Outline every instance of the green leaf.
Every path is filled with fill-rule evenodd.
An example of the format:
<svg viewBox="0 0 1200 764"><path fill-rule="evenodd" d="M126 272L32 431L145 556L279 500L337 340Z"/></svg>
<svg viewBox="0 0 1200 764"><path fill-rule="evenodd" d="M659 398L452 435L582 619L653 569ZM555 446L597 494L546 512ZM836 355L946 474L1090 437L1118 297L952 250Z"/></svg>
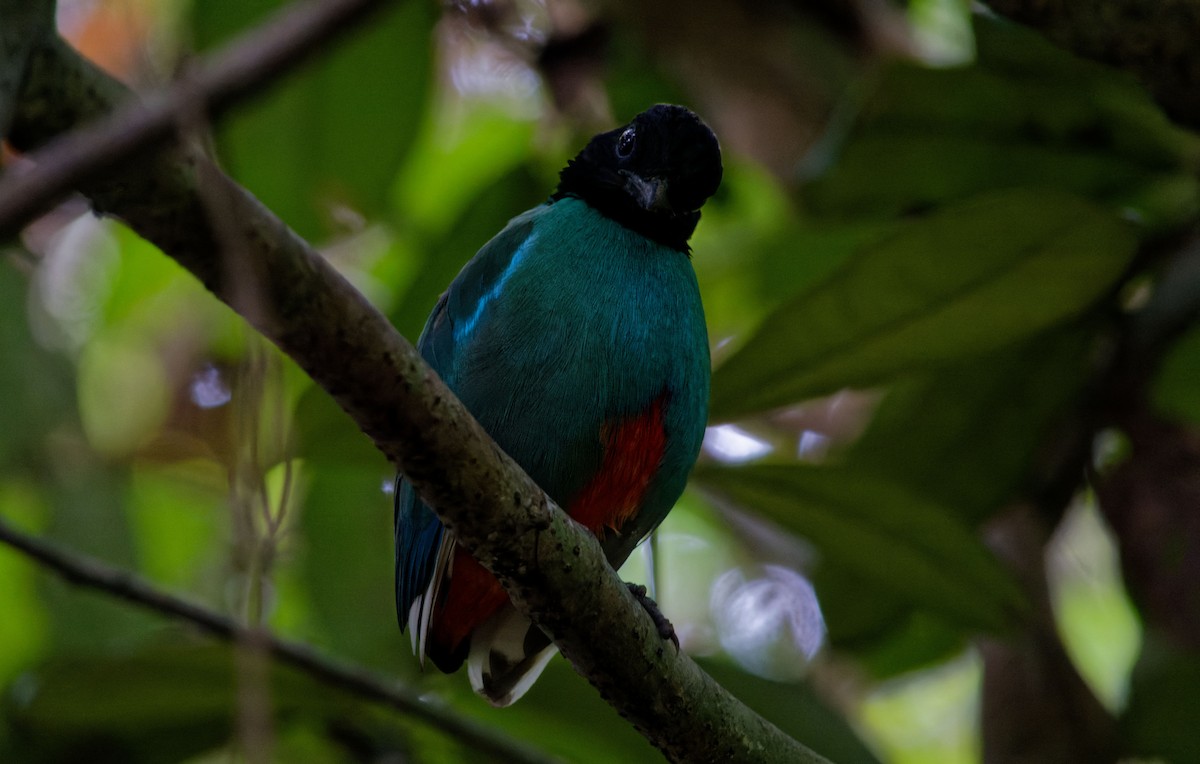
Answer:
<svg viewBox="0 0 1200 764"><path fill-rule="evenodd" d="M228 491L223 479L225 475L217 464L196 460L169 472L161 469L132 470L125 509L132 531L140 573L159 584L179 589L208 583L213 589L218 588L207 580L216 550L224 551L223 536L226 532ZM206 485L200 481L211 475L212 484ZM191 482L184 482L183 476L191 477Z"/></svg>
<svg viewBox="0 0 1200 764"><path fill-rule="evenodd" d="M1079 315L1112 287L1135 253L1136 241L1130 229L1113 215L1078 199L1061 193L1017 190L992 194L947 207L904 228L892 238L862 253L817 287L794 298L768 317L744 346L716 370L713 380L712 417L721 420L766 410L847 387L879 385L905 372L932 367L1009 344Z"/></svg>
<svg viewBox="0 0 1200 764"><path fill-rule="evenodd" d="M857 639L836 641L832 631L835 613L829 613L830 641L844 651L852 652L866 671L877 680L889 679L910 672L930 667L959 655L968 647L971 634L969 630L923 611L907 608L902 617L879 623L880 628L868 635L858 635ZM829 588L825 580L819 575L816 584L825 596L826 602L861 596L859 591L843 589L839 591Z"/></svg>
<svg viewBox="0 0 1200 764"><path fill-rule="evenodd" d="M926 610L922 610L909 601L899 599L890 591L875 586L868 580L826 558L812 574L811 579L818 594L826 625L828 643L842 653L852 654L872 677L882 680L923 668L961 653L972 635L971 629Z"/></svg>
<svg viewBox="0 0 1200 764"><path fill-rule="evenodd" d="M397 172L417 133L431 76L432 30L437 14L436 5L424 1L396 4L349 34L347 39L333 41L331 50L292 74L251 105L222 122L216 138L227 169L302 236L314 239L335 230L334 209L345 204L360 214L373 215L385 209ZM279 1L208 0L192 4L193 30L202 48L262 19L264 9L284 6Z"/></svg>
<svg viewBox="0 0 1200 764"><path fill-rule="evenodd" d="M847 469L793 465L758 465L735 468L708 466L697 469L695 476L700 485L812 542L829 564L851 571L872 586L968 627L1000 631L1011 625L1025 605L1017 586L973 532L948 510L887 481Z"/></svg>
<svg viewBox="0 0 1200 764"><path fill-rule="evenodd" d="M128 470L101 459L90 452L82 450L69 464L58 462L50 469L46 486L46 497L52 511L44 536L70 549L127 569L136 569L136 549L128 511L129 491ZM78 654L98 651L113 643L136 644L144 640L155 617L145 611L131 608L116 598L82 594L79 588L56 576L43 582L42 597L51 623L53 647L59 651Z"/></svg>
<svg viewBox="0 0 1200 764"><path fill-rule="evenodd" d="M725 161L722 183L717 195L705 205L703 217L691 241L694 265L701 288L710 336L716 338L741 334L758 325L764 317L801 290L824 280L844 261L867 246L878 242L895 233L897 222L881 221L827 224L799 219L787 190L761 168L732 158Z"/></svg>
<svg viewBox="0 0 1200 764"><path fill-rule="evenodd" d="M742 671L727 662L703 659L700 663L703 669L728 690L787 734L829 759L840 764L876 764L879 760L861 740L843 716L824 703L809 683L779 683L760 678Z"/></svg>
<svg viewBox="0 0 1200 764"><path fill-rule="evenodd" d="M1148 189L1173 178L1192 178L1200 146L1194 136L1172 124L1137 82L1096 64L1076 59L1035 34L1011 24L980 16L975 24L979 52L974 65L938 70L900 62L885 68L845 136L834 133L827 143L836 145L810 160L809 174L817 176L803 191L809 208L820 215L889 216L948 202L995 188L1023 186L1063 190L1122 206L1129 205L1142 217L1164 227L1178 226L1196 213L1196 188L1176 187L1175 192L1188 203L1163 206Z"/></svg>
<svg viewBox="0 0 1200 764"><path fill-rule="evenodd" d="M1193 328L1179 338L1165 356L1152 388L1152 401L1156 409L1166 415L1194 425L1200 423L1200 387L1196 384L1200 376L1200 329Z"/></svg>
<svg viewBox="0 0 1200 764"><path fill-rule="evenodd" d="M395 611L391 497L381 489L390 482L391 472L381 457L371 466L323 462L313 471L298 521L305 540L301 574L313 622L319 627L328 648L353 659L375 663L400 664L415 675L417 662L409 656L409 638L399 632Z"/></svg>
<svg viewBox="0 0 1200 764"><path fill-rule="evenodd" d="M852 142L838 158L836 169L827 180L807 186L805 198L816 215L847 214L892 216L999 188L1017 186L1056 188L1083 196L1108 197L1127 190L1145 178L1146 169L1134 161L1103 152L1083 151L1065 152L1053 145L1014 141L1007 138L975 134L931 133L928 127L881 126ZM949 84L946 93L971 84Z"/></svg>
<svg viewBox="0 0 1200 764"><path fill-rule="evenodd" d="M7 470L28 460L33 453L41 450L45 434L56 427L76 420L75 392L70 365L61 357L49 352L35 341L31 333L28 312L22 308L28 303L29 279L8 263L0 265L0 303L8 308L0 312L0 355L4 360L0 365L0 431L0 469Z"/></svg>
<svg viewBox="0 0 1200 764"><path fill-rule="evenodd" d="M317 462L324 466L339 466L356 465L383 470L387 469L386 459L370 439L357 426L325 390L315 385L310 385L302 393L296 406L295 421L297 436L297 456Z"/></svg>
<svg viewBox="0 0 1200 764"><path fill-rule="evenodd" d="M4 581L3 606L4 617L0 619L0 685L5 685L26 669L30 663L42 657L50 647L46 610L39 579L41 571L23 555L7 548L0 548L0 580ZM45 513L44 498L36 485L30 482L8 479L0 487L0 515L5 522L31 532L37 532L37 526Z"/></svg>
<svg viewBox="0 0 1200 764"><path fill-rule="evenodd" d="M1107 136L1115 152L1142 157L1147 164L1178 165L1181 160L1191 166L1196 162L1200 146L1194 133L1179 127L1166 116L1141 83L1131 74L1116 71L1108 65L1074 56L1027 27L983 14L976 14L975 27L978 59L991 71L1032 88L1033 99L1044 110L1062 109L1065 105L1050 102L1045 91L1036 88L1050 79L1058 83L1059 101L1075 101L1072 110L1089 109L1109 126ZM1097 132L1073 128L1067 133L1097 138Z"/></svg>
<svg viewBox="0 0 1200 764"><path fill-rule="evenodd" d="M515 117L507 110L489 102L459 101L443 97L426 114L415 144L397 180L396 203L404 229L414 228L426 235L446 235L471 203L488 188L519 167L530 162L534 142L535 122ZM536 182L528 206L545 200L553 184L549 177ZM510 199L506 220L524 210L525 195L516 195ZM499 228L487 234L489 239ZM471 251L482 245L484 238Z"/></svg>
<svg viewBox="0 0 1200 764"><path fill-rule="evenodd" d="M981 521L1006 502L1021 483L1051 425L1078 394L1088 374L1092 343L1089 333L1074 327L950 365L895 383L876 410L870 425L846 455L845 464L896 482L947 507L969 525Z"/></svg>
<svg viewBox="0 0 1200 764"><path fill-rule="evenodd" d="M248 663L258 656L236 654L227 643L198 643L172 627L159 634L165 639L134 652L86 657L56 657L34 668L4 691L0 704L8 730L0 726L0 760L28 762L96 761L101 762L180 762L227 745L238 738L239 695L248 676L262 676L273 731L283 738L296 733L325 739L318 747L339 749L341 761L365 747L376 749L381 758L403 751L415 761L465 761L480 754L466 751L460 742L422 721L416 722L269 659L260 674ZM480 721L492 727L494 716Z"/></svg>
<svg viewBox="0 0 1200 764"><path fill-rule="evenodd" d="M8 690L6 715L14 725L13 744L23 752L21 761L67 761L87 752L87 759L101 761L178 761L210 749L231 737L234 702L233 673L229 651L197 647L193 645L150 650L124 657L58 658L38 667Z"/></svg>
<svg viewBox="0 0 1200 764"><path fill-rule="evenodd" d="M1195 722L1200 716L1200 695L1195 691L1200 685L1200 658L1194 650L1186 651L1172 644L1160 634L1147 632L1141 657L1133 673L1128 704L1119 721L1123 740L1128 748L1127 753L1137 757L1176 762L1200 761L1200 739L1196 734Z"/></svg>

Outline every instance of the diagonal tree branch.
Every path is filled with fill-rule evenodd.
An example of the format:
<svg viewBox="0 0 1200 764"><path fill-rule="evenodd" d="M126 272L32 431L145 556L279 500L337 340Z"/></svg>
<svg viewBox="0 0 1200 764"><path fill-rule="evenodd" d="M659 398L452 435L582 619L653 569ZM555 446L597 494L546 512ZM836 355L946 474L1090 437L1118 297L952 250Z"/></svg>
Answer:
<svg viewBox="0 0 1200 764"><path fill-rule="evenodd" d="M324 43L386 4L381 0L308 0L274 16L269 22L234 43L206 65L186 74L176 87L164 89L143 100L130 99L111 113L108 98L122 91L104 87L89 117L98 119L98 124L64 137L51 152L36 158L38 170L7 179L0 190L0 237L11 232L12 224L40 213L83 180L109 169L113 163L148 145L170 138L182 120L193 113L216 115L257 91L266 83L314 53ZM6 126L0 118L0 137ZM0 117L4 101L0 89Z"/></svg>
<svg viewBox="0 0 1200 764"><path fill-rule="evenodd" d="M568 660L653 744L675 761L767 761L812 762L824 760L744 706L658 635L654 624L608 565L594 537L567 517L492 441L412 347L340 274L250 195L191 147L177 147L141 154L126 153L107 175L80 183L98 212L116 216L195 274L218 297L237 308L241 289L229 273L248 274L257 287L260 309L245 312L247 320L288 354L321 385L409 478L466 547L498 576L518 607L551 634ZM11 141L20 150L33 150L125 100L124 89L56 38L41 45L31 58L15 116ZM236 254L238 268L224 268L217 234L203 203L204 198L224 198L230 219L221 220L222 229L233 226L244 240Z"/></svg>
<svg viewBox="0 0 1200 764"><path fill-rule="evenodd" d="M222 640L259 645L276 660L291 666L324 683L362 698L388 706L429 724L476 750L500 756L505 760L535 764L550 764L554 759L495 731L421 700L418 693L392 682L387 682L364 668L346 664L320 654L307 645L273 636L261 630L249 628L226 616L160 590L130 572L64 550L13 528L7 521L0 519L0 541L39 563L71 583L100 591L167 616L185 621Z"/></svg>

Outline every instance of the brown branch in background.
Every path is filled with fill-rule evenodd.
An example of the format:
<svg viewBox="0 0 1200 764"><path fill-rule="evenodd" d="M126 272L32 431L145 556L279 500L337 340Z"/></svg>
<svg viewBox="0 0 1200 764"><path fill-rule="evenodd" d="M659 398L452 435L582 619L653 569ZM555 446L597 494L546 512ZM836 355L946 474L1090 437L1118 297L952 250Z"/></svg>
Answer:
<svg viewBox="0 0 1200 764"><path fill-rule="evenodd" d="M1075 403L1049 431L1021 499L993 518L984 535L1021 585L1033 607L1025 629L1002 640L989 638L978 640L984 667L981 722L985 763L1011 761L1088 764L1117 761L1121 753L1117 721L1096 698L1067 653L1057 629L1046 573L1045 556L1053 531L1084 486L1085 476L1092 472L1094 439L1103 428L1115 426L1125 429L1136 443L1138 433L1130 431L1130 415L1141 413L1147 385L1170 343L1200 315L1200 242L1195 231L1187 231L1144 246L1126 279L1155 266L1162 266L1148 301L1134 313L1113 312L1094 359L1088 382ZM1135 445L1132 458L1114 472L1093 483L1100 495L1100 505L1112 524L1114 510L1125 512L1125 522L1136 509L1131 501L1113 501L1113 495L1138 484L1153 486L1148 492L1152 499L1183 486L1191 488L1192 473L1175 463L1165 471ZM1137 533L1122 532L1119 522L1114 525L1123 563L1149 548L1155 556L1162 549L1160 540L1141 525ZM1122 482L1132 470L1159 470L1154 480ZM1170 452L1180 444L1157 432L1154 445ZM1151 512L1194 506L1186 501L1151 506ZM1188 521L1174 518L1167 533L1178 533ZM1127 572L1125 584L1135 591L1138 579ZM1153 614L1143 608L1143 617L1154 624ZM1116 302L1118 287L1106 302ZM1167 578L1167 587L1181 583Z"/></svg>
<svg viewBox="0 0 1200 764"><path fill-rule="evenodd" d="M194 274L221 299L236 306L237 287L222 264L220 242L203 200L227 198L229 215L246 243L238 256L262 286L263 310L243 316L323 387L406 475L466 548L500 579L516 605L553 637L564 655L634 727L673 760L815 762L824 760L737 701L688 658L660 638L654 623L607 563L594 536L568 518L490 438L412 347L349 282L254 198L190 146L147 152L147 143L122 142L119 156L108 132L87 133L92 137L66 143L70 154L103 156L103 162L77 160L80 166L109 166L108 172L79 184L98 212L115 215ZM46 42L32 55L15 116L11 140L19 150L33 150L128 99L125 89L57 38ZM134 109L124 113L133 126L148 120ZM53 182L61 185L70 174L57 169ZM42 161L61 168L65 164L43 153ZM12 199L12 190L0 184L0 199Z"/></svg>
<svg viewBox="0 0 1200 764"><path fill-rule="evenodd" d="M174 84L139 100L131 99L109 115L110 108L92 109L84 121L104 117L97 124L69 135L44 154L32 156L38 170L7 177L0 187L0 237L14 233L16 225L43 211L84 180L96 176L130 154L173 136L179 123L198 110L215 115L258 91L261 87L318 50L323 42L346 30L385 4L382 0L309 0L289 6L266 23L190 71ZM104 85L89 101L106 100L123 89Z"/></svg>
<svg viewBox="0 0 1200 764"><path fill-rule="evenodd" d="M1045 568L1045 552L1053 527L1034 505L1018 503L1001 512L988 525L986 535L989 545L1020 584L1033 607L1024 629L1001 638L983 637L976 640L984 666L980 717L985 763L1021 761L1030 764L1098 764L1117 761L1120 752L1116 721L1097 699L1072 662L1057 631ZM1072 462L1072 476L1076 487L1082 475L1081 465Z"/></svg>
<svg viewBox="0 0 1200 764"><path fill-rule="evenodd" d="M191 624L211 635L229 642L260 645L274 658L329 686L395 709L425 722L471 748L517 762L548 763L555 759L474 722L422 701L417 693L393 682L389 682L362 668L343 663L320 654L307 645L273 636L263 630L249 628L226 616L160 590L128 571L68 552L16 529L0 518L0 541L56 573L72 584L96 590L156 612Z"/></svg>

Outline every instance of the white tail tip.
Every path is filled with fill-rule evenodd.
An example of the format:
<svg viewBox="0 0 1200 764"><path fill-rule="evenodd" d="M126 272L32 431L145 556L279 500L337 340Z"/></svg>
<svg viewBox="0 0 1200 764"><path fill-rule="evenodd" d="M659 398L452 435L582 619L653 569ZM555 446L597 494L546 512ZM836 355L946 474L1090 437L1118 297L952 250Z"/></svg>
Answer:
<svg viewBox="0 0 1200 764"><path fill-rule="evenodd" d="M493 705L499 707L508 706L524 695L540 675L558 649L545 634L510 605L506 606L473 633L467 662L468 674L473 689Z"/></svg>

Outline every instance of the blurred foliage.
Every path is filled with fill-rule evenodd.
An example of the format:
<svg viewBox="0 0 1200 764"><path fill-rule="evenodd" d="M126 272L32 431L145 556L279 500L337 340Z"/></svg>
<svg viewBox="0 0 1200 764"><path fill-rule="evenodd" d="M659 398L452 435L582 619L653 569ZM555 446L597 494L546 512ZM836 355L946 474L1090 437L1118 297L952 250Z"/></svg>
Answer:
<svg viewBox="0 0 1200 764"><path fill-rule="evenodd" d="M844 387L868 387L910 372L978 354L1036 334L1075 317L1109 289L1130 262L1137 243L1113 213L1096 210L1068 196L1021 190L1002 192L951 205L907 225L880 244L857 255L826 280L775 310L741 349L719 368L713 379L712 417L724 420L835 392ZM794 327L807 329L798 338Z"/></svg>
<svg viewBox="0 0 1200 764"><path fill-rule="evenodd" d="M365 31L332 55L288 75L281 84L218 129L217 143L228 170L301 235L318 241L347 223L345 216L377 215L384 211L398 169L415 138L421 112L416 106L425 102L431 79L432 26L436 18L433 3L404 2L372 19ZM263 18L267 12L287 5L279 0L209 0L193 4L190 27L198 50L210 49ZM378 80L370 75L386 73Z"/></svg>
<svg viewBox="0 0 1200 764"><path fill-rule="evenodd" d="M1153 389L1153 401L1163 414L1194 425L1200 424L1200 391L1195 383L1200 376L1200 329L1192 329L1179 339L1164 360Z"/></svg>
<svg viewBox="0 0 1200 764"><path fill-rule="evenodd" d="M953 619L969 627L1000 631L1011 625L1022 604L1020 593L980 540L946 508L933 505L918 496L908 495L900 485L867 478L840 468L797 465L763 465L730 469L698 468L695 479L745 507L750 507L782 528L812 541L827 557L869 585L883 590L892 597ZM954 578L943 575L946 570L956 570Z"/></svg>
<svg viewBox="0 0 1200 764"><path fill-rule="evenodd" d="M1160 634L1147 634L1146 643L1132 677L1131 701L1122 718L1123 730L1131 749L1148 756L1160 757L1168 761L1189 761L1195 757L1196 738L1187 732L1200 710L1194 689L1200 681L1200 660L1195 653L1182 650Z"/></svg>
<svg viewBox="0 0 1200 764"><path fill-rule="evenodd" d="M724 685L789 733L839 762L972 761L980 756L975 708L980 669L969 640L1021 630L1032 607L978 531L1035 479L1056 430L1086 392L1115 318L1131 308L1140 255L1196 223L1200 143L1171 124L1129 78L1064 54L1033 35L983 16L971 22L960 2L909 3L933 59L960 61L949 68L887 59L859 67L832 32L803 16L788 45L818 39L808 74L836 98L801 166L782 176L754 160L737 127L777 112L725 83L702 82L628 20L608 25L604 66L590 67L586 50L568 73L623 120L654 101L692 101L723 133L727 174L692 243L714 346L713 416L755 449L736 457L709 444L691 490L659 531L658 592L684 643ZM198 601L279 631L408 682L436 701L574 762L653 760L657 754L560 659L516 707L496 712L471 696L464 677L419 672L393 613L389 465L333 403L175 265L119 226L86 216L8 250L0 271L0 432L0 517L72 548L128 568ZM536 44L570 37L541 3L494 4L515 17L496 20L472 4L402 3L373 19L359 35L303 66L214 127L215 149L228 171L313 242L412 339L440 292L475 251L511 217L548 196L557 170L595 127L553 104ZM233 653L101 596L77 592L0 547L0 761L210 761L240 749L238 719L249 677ZM1067 570L1055 581L1059 626L1085 674L1121 721L1129 753L1195 761L1196 656L1152 631L1130 677L1142 625L1119 585L1111 536L1094 524L1082 549L1109 565L1095 579ZM265 673L275 760L477 761L458 741L276 667ZM211 50L283 3L216 1L135 11L144 45ZM1200 335L1192 328L1173 347L1150 384L1156 412L1194 427L1200 416ZM800 623L816 606L780 569L810 577L827 624ZM800 635L828 628L826 649L811 665ZM730 635L731 625L763 632L750 649ZM1088 649L1119 631L1121 649ZM635 555L624 575L646 575Z"/></svg>

